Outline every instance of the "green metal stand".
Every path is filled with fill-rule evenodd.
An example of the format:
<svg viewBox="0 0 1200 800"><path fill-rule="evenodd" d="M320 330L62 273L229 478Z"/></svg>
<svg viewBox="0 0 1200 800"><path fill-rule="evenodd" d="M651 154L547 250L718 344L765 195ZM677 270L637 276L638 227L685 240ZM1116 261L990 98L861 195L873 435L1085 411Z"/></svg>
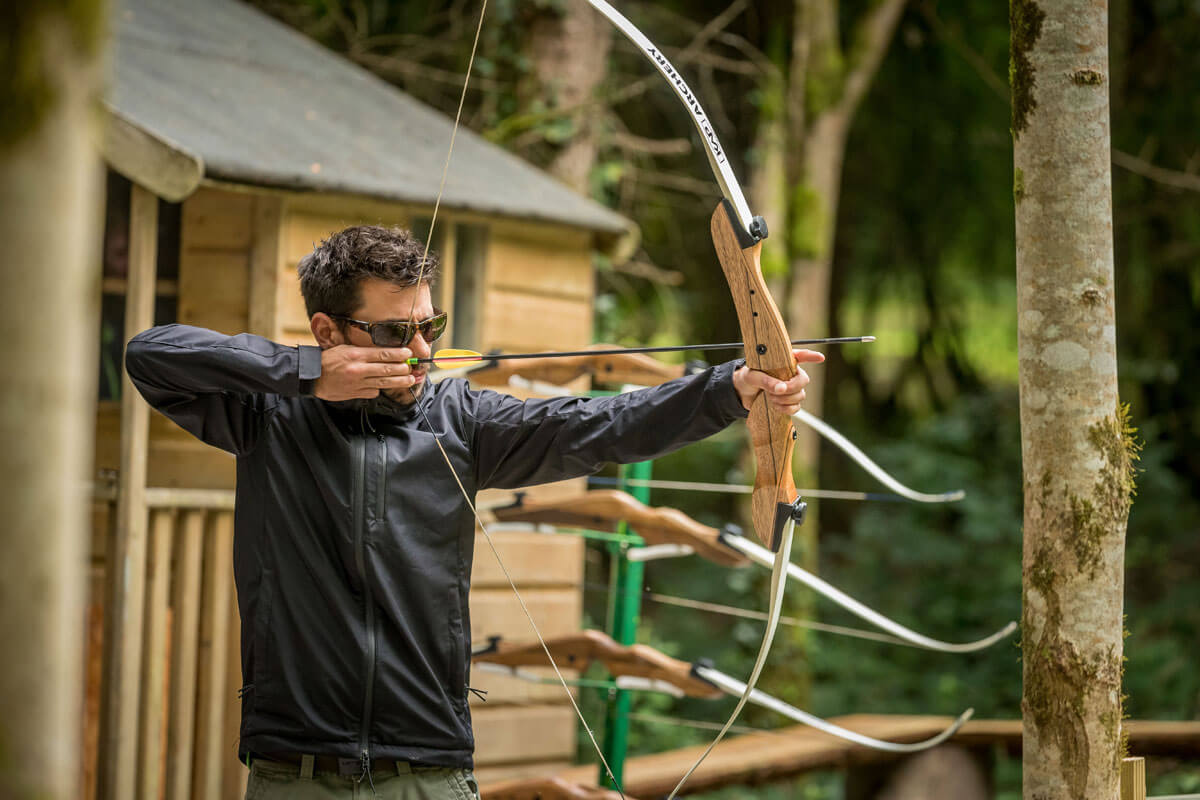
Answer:
<svg viewBox="0 0 1200 800"><path fill-rule="evenodd" d="M608 633L619 645L635 644L640 615L644 570L642 562L631 562L624 556L628 544L612 542L608 546L611 557L610 596L607 624ZM628 744L631 695L628 691L610 688L603 740L603 751L618 785L624 783L623 771ZM650 480L652 471L652 462L643 462L620 467L619 479ZM648 487L636 486L625 490L641 502L648 503L650 492ZM601 766L598 782L602 787L617 788ZM617 532L621 534L637 533L629 530L626 523L622 522Z"/></svg>

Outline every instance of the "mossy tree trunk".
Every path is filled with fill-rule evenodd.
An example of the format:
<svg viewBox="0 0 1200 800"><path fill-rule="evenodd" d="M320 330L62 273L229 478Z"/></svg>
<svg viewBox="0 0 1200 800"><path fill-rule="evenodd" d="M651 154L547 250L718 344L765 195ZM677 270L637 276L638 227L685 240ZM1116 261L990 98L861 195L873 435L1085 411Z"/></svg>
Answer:
<svg viewBox="0 0 1200 800"><path fill-rule="evenodd" d="M96 118L97 62L106 16L103 2L21 2L4 4L0 16L0 219L4 256L0 261L0 330L4 344L0 364L0 440L5 444L0 466L0 503L5 519L0 529L0 639L7 651L0 672L0 797L72 800L79 796L84 575L88 538L88 474L92 461L98 320L97 211L99 164L90 140Z"/></svg>
<svg viewBox="0 0 1200 800"><path fill-rule="evenodd" d="M1136 448L1125 409L1118 403L1109 128L1107 6L1079 0L1014 0L1011 6L1011 75L1013 106L1021 415L1024 482L1023 638L1024 797L1030 800L1097 800L1118 797L1122 753L1121 708L1123 565L1125 530L1132 494Z"/></svg>

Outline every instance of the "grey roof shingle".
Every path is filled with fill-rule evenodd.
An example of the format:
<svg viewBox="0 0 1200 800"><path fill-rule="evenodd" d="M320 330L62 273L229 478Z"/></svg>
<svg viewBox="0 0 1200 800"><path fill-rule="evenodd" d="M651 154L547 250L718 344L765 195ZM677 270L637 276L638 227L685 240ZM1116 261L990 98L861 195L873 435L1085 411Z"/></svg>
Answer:
<svg viewBox="0 0 1200 800"><path fill-rule="evenodd" d="M289 189L349 193L425 205L434 203L454 121L257 10L234 0L117 0L114 69L108 101L115 111L156 137L202 157L206 177ZM608 234L622 234L632 226L624 217L564 186L536 168L460 126L442 200L446 207L566 224Z"/></svg>

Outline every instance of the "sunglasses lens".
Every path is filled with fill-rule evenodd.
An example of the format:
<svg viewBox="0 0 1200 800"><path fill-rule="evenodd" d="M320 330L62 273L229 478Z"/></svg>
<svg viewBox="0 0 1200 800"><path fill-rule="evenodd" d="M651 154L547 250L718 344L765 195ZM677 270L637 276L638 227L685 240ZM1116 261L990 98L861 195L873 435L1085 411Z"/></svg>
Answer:
<svg viewBox="0 0 1200 800"><path fill-rule="evenodd" d="M407 346L419 330L426 343L431 343L441 337L445 331L449 315L444 312L430 318L416 322L397 322L375 323L372 329L372 340L375 345L383 347L400 347Z"/></svg>
<svg viewBox="0 0 1200 800"><path fill-rule="evenodd" d="M427 343L432 343L441 337L444 333L447 325L448 317L447 313L442 313L421 323L421 334Z"/></svg>
<svg viewBox="0 0 1200 800"><path fill-rule="evenodd" d="M382 323L376 324L372 332L373 343L382 347L400 347L407 346L415 334L416 325L409 323Z"/></svg>

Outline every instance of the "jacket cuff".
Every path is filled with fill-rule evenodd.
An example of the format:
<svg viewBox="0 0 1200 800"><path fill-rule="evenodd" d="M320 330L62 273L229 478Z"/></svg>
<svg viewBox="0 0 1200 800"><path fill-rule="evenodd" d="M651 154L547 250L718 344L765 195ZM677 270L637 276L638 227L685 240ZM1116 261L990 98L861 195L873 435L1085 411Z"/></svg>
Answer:
<svg viewBox="0 0 1200 800"><path fill-rule="evenodd" d="M321 347L301 345L297 347L298 353L298 383L300 395L312 395L316 379L322 375Z"/></svg>
<svg viewBox="0 0 1200 800"><path fill-rule="evenodd" d="M747 418L749 413L742 404L739 396L733 386L733 373L740 367L746 365L743 358L718 365L713 367L710 385L713 389L722 413L730 420Z"/></svg>

